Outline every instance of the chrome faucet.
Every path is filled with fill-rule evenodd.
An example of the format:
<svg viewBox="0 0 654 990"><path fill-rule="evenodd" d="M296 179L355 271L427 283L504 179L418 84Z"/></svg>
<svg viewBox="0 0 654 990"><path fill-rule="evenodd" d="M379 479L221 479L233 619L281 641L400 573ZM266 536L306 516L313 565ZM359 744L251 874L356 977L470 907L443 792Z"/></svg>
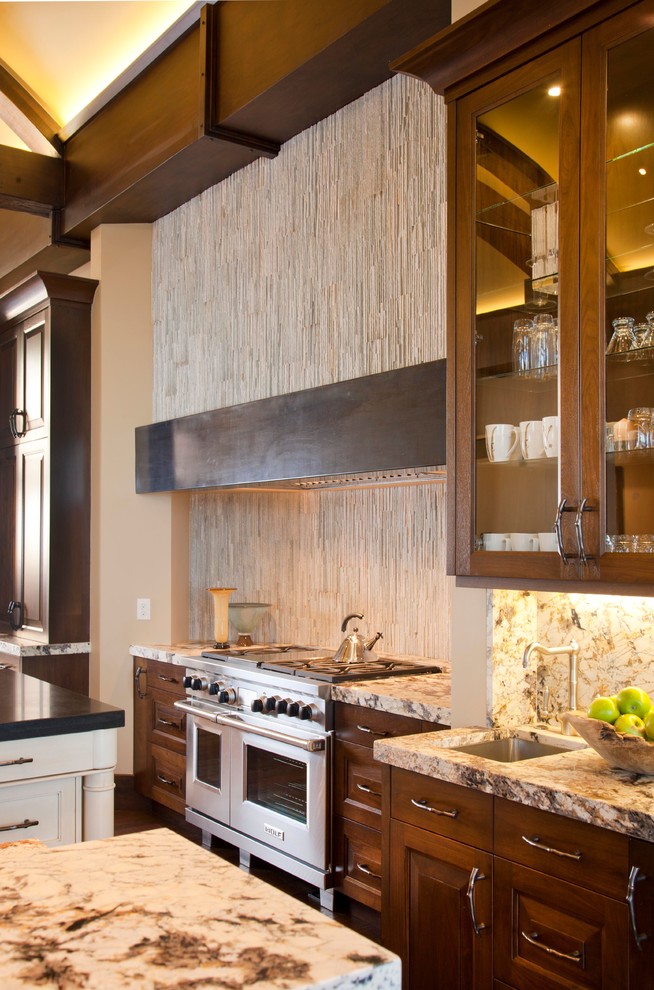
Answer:
<svg viewBox="0 0 654 990"><path fill-rule="evenodd" d="M533 641L525 648L523 656L523 667L528 669L532 653L536 652L546 656L568 655L569 661L568 692L568 708L573 711L577 708L577 664L579 649L577 642L573 639L570 644L552 647L548 647ZM567 721L563 730L565 734L570 735L573 730Z"/></svg>

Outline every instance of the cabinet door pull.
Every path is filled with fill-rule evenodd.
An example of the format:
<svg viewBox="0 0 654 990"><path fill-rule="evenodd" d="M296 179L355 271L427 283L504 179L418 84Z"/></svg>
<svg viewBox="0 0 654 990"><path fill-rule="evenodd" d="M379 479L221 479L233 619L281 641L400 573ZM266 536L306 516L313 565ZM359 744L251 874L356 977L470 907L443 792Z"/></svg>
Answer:
<svg viewBox="0 0 654 990"><path fill-rule="evenodd" d="M9 425L11 434L14 439L22 438L27 434L27 416L26 411L18 408L15 408L11 413L9 417ZM18 429L17 421L19 416L22 418L22 429Z"/></svg>
<svg viewBox="0 0 654 990"><path fill-rule="evenodd" d="M161 718L158 719L159 724L171 727L180 728L179 723Z"/></svg>
<svg viewBox="0 0 654 990"><path fill-rule="evenodd" d="M454 819L458 817L458 809L446 810L437 809L432 807L423 799L417 800L411 798L411 803L418 808L438 815Z"/></svg>
<svg viewBox="0 0 654 990"><path fill-rule="evenodd" d="M18 757L18 758L0 762L0 767L20 765L33 762L33 758Z"/></svg>
<svg viewBox="0 0 654 990"><path fill-rule="evenodd" d="M560 857L572 859L579 861L583 858L583 853L578 850L574 852L568 852L557 849L553 847L549 847L543 844L538 836L528 837L522 834L522 840L530 846L545 852L556 855Z"/></svg>
<svg viewBox="0 0 654 990"><path fill-rule="evenodd" d="M21 629L24 623L24 607L22 602L11 600L8 606L7 612L11 629L14 631ZM13 617L16 611L18 614L18 618Z"/></svg>
<svg viewBox="0 0 654 990"><path fill-rule="evenodd" d="M646 879L644 874L639 874L640 871L638 866L632 866L630 871L628 883L628 890L626 900L629 908L630 926L638 950L642 952L642 942L648 938L646 933L639 934L636 919L634 898L635 896L635 883L642 880Z"/></svg>
<svg viewBox="0 0 654 990"><path fill-rule="evenodd" d="M593 555L588 555L585 549L583 534L583 513L593 511L593 507L587 504L587 498L583 498L577 510L575 518L575 529L578 545L579 555L582 565L587 566L590 560L594 559Z"/></svg>
<svg viewBox="0 0 654 990"><path fill-rule="evenodd" d="M178 679L174 677L167 676L160 674L158 676L161 681L177 684L178 683Z"/></svg>
<svg viewBox="0 0 654 990"><path fill-rule="evenodd" d="M476 866L471 871L468 883L466 896L468 900L472 926L475 935L479 936L483 930L487 928L486 924L477 922L475 913L474 894L476 883L487 878Z"/></svg>
<svg viewBox="0 0 654 990"><path fill-rule="evenodd" d="M177 788L179 786L176 781L168 778L161 774L157 774L157 779L161 782L167 785L172 786Z"/></svg>
<svg viewBox="0 0 654 990"><path fill-rule="evenodd" d="M576 559L577 555L567 554L564 548L562 532L562 516L563 512L577 512L577 508L573 506L568 506L566 497L562 497L558 505L554 527L557 539L558 551L563 563L568 564L571 559Z"/></svg>
<svg viewBox="0 0 654 990"><path fill-rule="evenodd" d="M39 820L34 820L26 819L22 822L8 825L0 826L0 832L23 829L34 827L39 825Z"/></svg>
<svg viewBox="0 0 654 990"><path fill-rule="evenodd" d="M140 679L142 675L146 674L146 668L144 668L139 665L136 669L134 677L135 683L135 688L137 696L141 701L146 698L146 692L141 691L141 684Z"/></svg>
<svg viewBox="0 0 654 990"><path fill-rule="evenodd" d="M359 783L356 785L357 789L363 792L377 797L381 797L381 792L375 790L368 785Z"/></svg>
<svg viewBox="0 0 654 990"><path fill-rule="evenodd" d="M583 958L580 950L574 950L569 953L562 952L553 948L540 941L540 936L538 932L527 933L522 930L521 935L529 944L549 954L558 958L577 963L581 963Z"/></svg>
<svg viewBox="0 0 654 990"><path fill-rule="evenodd" d="M372 734L385 737L391 734L386 730L375 730L361 724L357 724L356 727L359 731L369 734Z"/></svg>
<svg viewBox="0 0 654 990"><path fill-rule="evenodd" d="M358 870L363 873L372 878L381 880L382 879L381 875L376 873L371 870L367 864L363 863L356 863L355 865Z"/></svg>

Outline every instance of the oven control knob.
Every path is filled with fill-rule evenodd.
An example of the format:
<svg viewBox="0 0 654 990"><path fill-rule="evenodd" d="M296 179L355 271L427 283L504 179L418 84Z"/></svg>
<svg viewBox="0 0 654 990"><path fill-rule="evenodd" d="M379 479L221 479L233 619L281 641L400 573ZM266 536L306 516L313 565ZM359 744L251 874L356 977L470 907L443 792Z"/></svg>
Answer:
<svg viewBox="0 0 654 990"><path fill-rule="evenodd" d="M286 714L288 707L290 703L290 699L278 699L275 704L275 709L276 713L281 714Z"/></svg>
<svg viewBox="0 0 654 990"><path fill-rule="evenodd" d="M318 713L318 709L313 705L309 704L307 705L301 705L298 716L300 720L311 720L316 717Z"/></svg>
<svg viewBox="0 0 654 990"><path fill-rule="evenodd" d="M277 696L270 696L265 699L264 706L264 710L267 712L272 712L277 710L277 704L281 699Z"/></svg>
<svg viewBox="0 0 654 990"><path fill-rule="evenodd" d="M207 690L208 686L208 682L201 678L193 678L191 686L193 690Z"/></svg>
<svg viewBox="0 0 654 990"><path fill-rule="evenodd" d="M257 698L252 701L251 706L251 710L258 713L263 712L264 708L264 698Z"/></svg>
<svg viewBox="0 0 654 990"><path fill-rule="evenodd" d="M208 689L210 695L217 695L221 688L220 684L217 682L211 682Z"/></svg>
<svg viewBox="0 0 654 990"><path fill-rule="evenodd" d="M286 713L289 717L296 717L299 712L300 706L299 702L288 702L287 706Z"/></svg>
<svg viewBox="0 0 654 990"><path fill-rule="evenodd" d="M219 691L218 697L218 702L225 704L234 704L237 700L237 694L235 689L231 688L224 688Z"/></svg>
<svg viewBox="0 0 654 990"><path fill-rule="evenodd" d="M185 675L182 680L182 684L184 688L191 688L192 686L193 681L193 677L188 675Z"/></svg>

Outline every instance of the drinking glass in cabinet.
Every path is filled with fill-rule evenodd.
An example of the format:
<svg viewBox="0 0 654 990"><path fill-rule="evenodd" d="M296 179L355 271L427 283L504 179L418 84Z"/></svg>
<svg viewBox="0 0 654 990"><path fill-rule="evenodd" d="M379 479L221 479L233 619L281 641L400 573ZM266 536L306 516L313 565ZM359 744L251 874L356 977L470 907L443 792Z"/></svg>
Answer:
<svg viewBox="0 0 654 990"><path fill-rule="evenodd" d="M613 332L606 350L606 356L626 355L631 356L638 347L637 337L635 331L635 320L631 317L619 317L612 321Z"/></svg>
<svg viewBox="0 0 654 990"><path fill-rule="evenodd" d="M534 325L533 320L525 318L520 318L514 321L512 347L513 369L517 374L524 375L529 374L532 368L532 341L534 330Z"/></svg>
<svg viewBox="0 0 654 990"><path fill-rule="evenodd" d="M649 448L652 444L652 436L654 420L654 409L647 407L636 407L629 410L627 417L628 421L632 424L632 431L634 438L633 449L644 449Z"/></svg>

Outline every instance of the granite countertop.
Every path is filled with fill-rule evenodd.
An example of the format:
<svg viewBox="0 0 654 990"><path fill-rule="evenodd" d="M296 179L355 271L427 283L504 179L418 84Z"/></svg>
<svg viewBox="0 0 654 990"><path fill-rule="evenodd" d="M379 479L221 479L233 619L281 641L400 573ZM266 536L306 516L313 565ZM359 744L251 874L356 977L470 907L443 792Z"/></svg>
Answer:
<svg viewBox="0 0 654 990"><path fill-rule="evenodd" d="M161 990L172 988L237 990L244 987L266 990L353 990L365 985L368 990L400 990L400 960L384 948L165 828L52 849L26 842L0 846L0 891L4 909L0 915L0 976L6 990L31 987Z"/></svg>
<svg viewBox="0 0 654 990"><path fill-rule="evenodd" d="M62 656L76 654L85 654L90 652L91 647L89 642L53 644L15 637L10 635L0 634L0 654L6 654L14 657L31 656Z"/></svg>
<svg viewBox="0 0 654 990"><path fill-rule="evenodd" d="M343 682L332 685L331 696L333 700L411 717L442 724L451 724L451 663L441 659L433 661L424 661L442 667L443 674L421 674ZM211 649L211 644L194 642L172 645L158 644L130 646L130 654L144 658L183 665L184 658L197 659L201 657L202 650ZM395 659L406 659L402 656Z"/></svg>
<svg viewBox="0 0 654 990"><path fill-rule="evenodd" d="M33 677L8 669L0 669L0 741L41 737L121 727L125 724L125 714L123 710Z"/></svg>
<svg viewBox="0 0 654 990"><path fill-rule="evenodd" d="M513 763L501 763L480 756L452 751L451 747L514 735L545 740L552 735L531 727L512 729L455 729L375 741L374 756L381 762L468 787L527 805L654 842L654 777L612 768L593 750L574 738L559 737L562 744L583 746L557 754Z"/></svg>

